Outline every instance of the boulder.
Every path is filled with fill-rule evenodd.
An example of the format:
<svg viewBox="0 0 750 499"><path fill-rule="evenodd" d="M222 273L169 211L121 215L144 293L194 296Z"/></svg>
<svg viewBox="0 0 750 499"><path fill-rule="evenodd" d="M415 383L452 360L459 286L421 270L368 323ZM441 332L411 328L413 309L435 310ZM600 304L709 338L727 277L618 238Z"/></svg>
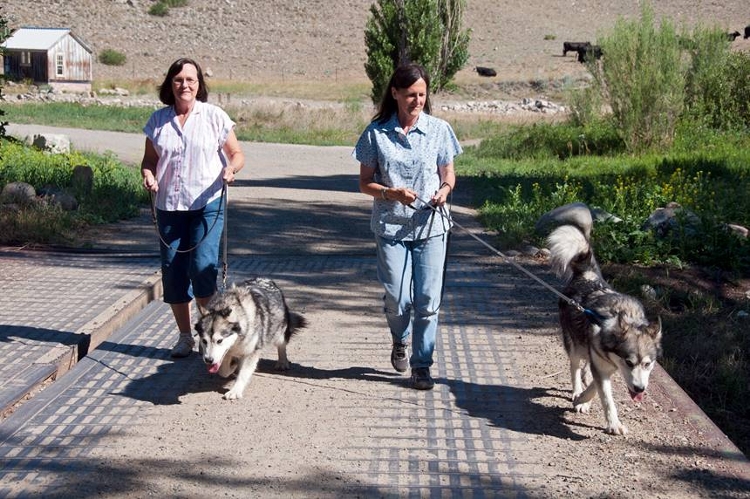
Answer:
<svg viewBox="0 0 750 499"><path fill-rule="evenodd" d="M24 182L12 182L4 186L0 195L0 201L4 204L15 204L21 206L27 206L34 203L37 194L33 186Z"/></svg>
<svg viewBox="0 0 750 499"><path fill-rule="evenodd" d="M700 232L701 226L701 220L697 215L689 210L682 208L680 204L675 202L670 202L665 207L656 209L648 218L641 228L645 231L653 231L658 237L664 237L676 230L681 228L687 236L695 236Z"/></svg>
<svg viewBox="0 0 750 499"><path fill-rule="evenodd" d="M65 211L73 211L77 210L79 204L76 198L72 195L56 187L46 187L39 190L39 196L50 205L56 205Z"/></svg>
<svg viewBox="0 0 750 499"><path fill-rule="evenodd" d="M74 167L72 175L72 184L74 192L85 195L89 195L92 191L93 187L94 175L92 168L86 165L78 165Z"/></svg>
<svg viewBox="0 0 750 499"><path fill-rule="evenodd" d="M33 136L32 144L41 150L57 154L60 153L70 153L70 140L66 135L58 134L37 134Z"/></svg>

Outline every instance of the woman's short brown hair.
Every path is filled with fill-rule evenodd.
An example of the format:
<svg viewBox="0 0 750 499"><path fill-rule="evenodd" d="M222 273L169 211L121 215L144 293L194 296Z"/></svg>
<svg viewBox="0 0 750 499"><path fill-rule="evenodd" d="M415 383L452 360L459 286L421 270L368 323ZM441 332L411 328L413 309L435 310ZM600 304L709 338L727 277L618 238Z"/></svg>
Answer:
<svg viewBox="0 0 750 499"><path fill-rule="evenodd" d="M171 106L175 105L175 98L173 90L173 78L182 71L183 67L187 64L193 65L197 69L198 83L199 87L197 92L196 99L205 103L208 99L208 89L204 79L203 73L199 64L192 59L188 58L180 58L171 64L163 81L159 88L159 100L166 105Z"/></svg>

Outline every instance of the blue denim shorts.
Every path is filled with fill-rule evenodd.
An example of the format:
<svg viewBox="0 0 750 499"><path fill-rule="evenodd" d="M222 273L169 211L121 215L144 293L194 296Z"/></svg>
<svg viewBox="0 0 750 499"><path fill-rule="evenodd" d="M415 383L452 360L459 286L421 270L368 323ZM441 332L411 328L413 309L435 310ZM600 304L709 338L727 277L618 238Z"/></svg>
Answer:
<svg viewBox="0 0 750 499"><path fill-rule="evenodd" d="M159 231L164 242L160 242L160 249L164 302L171 304L190 302L194 297L203 298L212 296L217 291L217 281L220 245L224 222L223 196L200 209L185 211L169 211L157 210L157 219ZM182 252L192 248L190 252Z"/></svg>

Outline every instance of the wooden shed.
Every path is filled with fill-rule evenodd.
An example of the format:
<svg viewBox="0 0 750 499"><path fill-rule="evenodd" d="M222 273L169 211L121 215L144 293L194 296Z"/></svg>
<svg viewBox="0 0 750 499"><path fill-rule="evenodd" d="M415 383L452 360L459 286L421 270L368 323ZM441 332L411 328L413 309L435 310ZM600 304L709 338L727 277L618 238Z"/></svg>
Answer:
<svg viewBox="0 0 750 499"><path fill-rule="evenodd" d="M4 73L6 79L15 81L30 80L39 85L48 84L56 90L81 91L90 91L93 77L93 52L81 39L66 28L22 27L15 31L3 44Z"/></svg>

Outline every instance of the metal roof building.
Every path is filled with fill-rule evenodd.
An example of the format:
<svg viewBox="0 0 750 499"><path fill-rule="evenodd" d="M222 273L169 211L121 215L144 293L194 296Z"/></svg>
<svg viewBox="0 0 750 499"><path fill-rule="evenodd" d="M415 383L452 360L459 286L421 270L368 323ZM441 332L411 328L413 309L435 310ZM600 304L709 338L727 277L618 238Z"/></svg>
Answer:
<svg viewBox="0 0 750 499"><path fill-rule="evenodd" d="M47 84L58 90L90 91L93 77L93 52L85 42L66 28L22 27L15 31L3 44L4 72L6 79L18 81L27 80L38 85Z"/></svg>

